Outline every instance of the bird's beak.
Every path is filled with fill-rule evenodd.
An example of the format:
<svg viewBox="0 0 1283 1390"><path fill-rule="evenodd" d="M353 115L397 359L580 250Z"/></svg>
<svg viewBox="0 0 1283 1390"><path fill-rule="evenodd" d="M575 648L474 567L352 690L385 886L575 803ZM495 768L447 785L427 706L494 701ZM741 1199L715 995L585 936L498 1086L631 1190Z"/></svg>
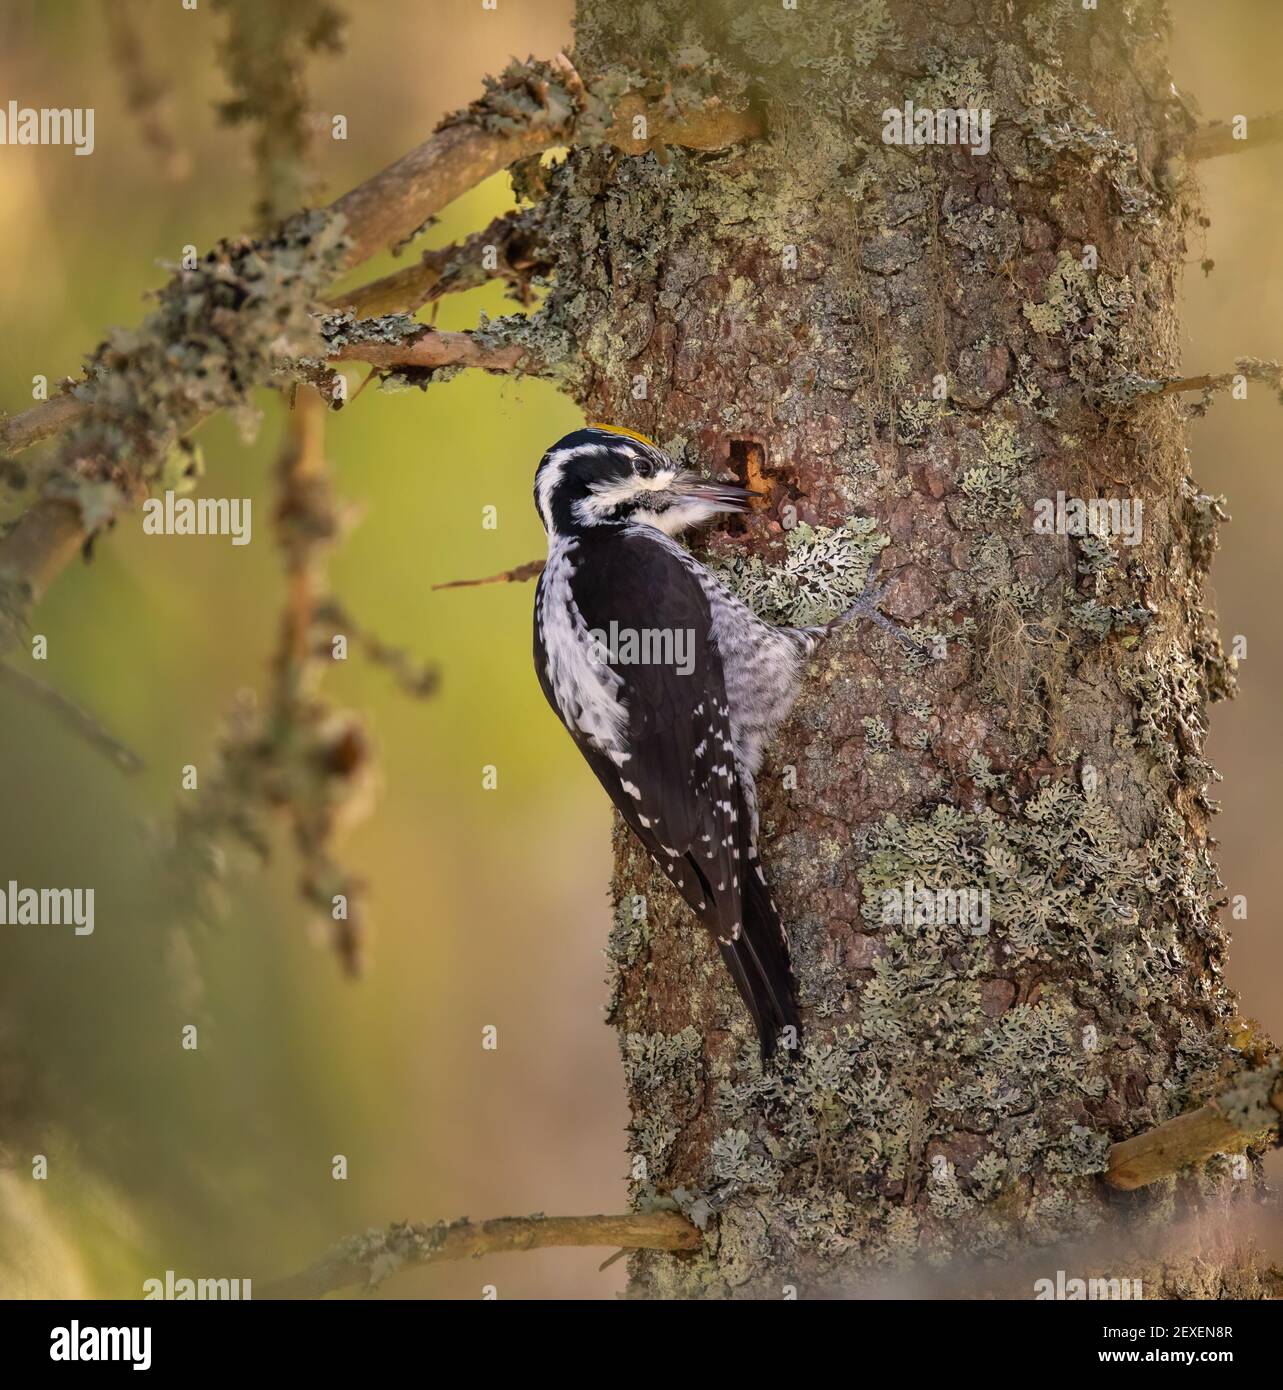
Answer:
<svg viewBox="0 0 1283 1390"><path fill-rule="evenodd" d="M738 484L708 481L693 476L677 477L670 490L681 501L698 503L728 512L742 512L747 510L751 499L762 495Z"/></svg>

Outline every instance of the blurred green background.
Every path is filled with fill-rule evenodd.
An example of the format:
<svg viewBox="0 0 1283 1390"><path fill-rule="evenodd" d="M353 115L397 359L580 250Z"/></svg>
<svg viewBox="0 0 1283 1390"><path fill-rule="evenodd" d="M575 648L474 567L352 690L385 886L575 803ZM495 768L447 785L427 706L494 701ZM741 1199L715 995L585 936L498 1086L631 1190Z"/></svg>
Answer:
<svg viewBox="0 0 1283 1390"><path fill-rule="evenodd" d="M97 888L97 932L86 939L55 927L0 930L0 1294L140 1297L143 1280L165 1274L266 1278L298 1268L336 1238L393 1220L622 1209L625 1109L614 1037L601 1023L609 866L608 806L540 698L529 659L530 585L431 593L433 582L496 572L542 554L529 486L541 449L580 419L546 384L466 375L427 393L364 394L326 425L340 491L362 517L331 565L337 593L364 625L443 669L439 695L413 703L358 657L336 666L326 690L373 726L382 768L377 809L343 844L344 858L372 884L373 943L365 979L346 982L296 894L293 851L284 833L267 872L247 864L231 881L224 924L197 937L189 960L174 943L183 916L154 873L145 829L172 816L183 763L209 770L215 733L240 689L263 688L282 594L268 485L284 411L267 392L259 441L246 449L226 419L201 429L210 494L254 498L255 543L149 537L128 517L56 586L35 617L50 660L26 666L91 709L148 764L127 780L42 711L0 691L0 881ZM255 190L247 133L218 124L212 107L230 94L215 58L225 20L158 0L141 5L149 60L174 89L170 124L193 169L183 182L165 179L126 109L97 0L8 1L0 12L0 91L26 105L94 106L96 153L0 146L0 408L24 408L33 374L71 375L108 324L134 322L180 250L251 225ZM1230 968L1248 1011L1283 1035L1283 956L1272 914L1283 669L1278 612L1283 416L1264 388L1240 404L1223 398L1191 432L1191 472L1235 514L1213 577L1223 634L1248 636L1240 700L1214 715L1212 753L1223 774L1220 863L1230 891L1249 897ZM496 12L473 0L380 0L352 8L344 55L309 64L310 106L349 118L347 142L315 142L323 197L333 197L416 143L512 55L547 54L570 44L569 0L502 0ZM1223 371L1236 356L1283 352L1283 148L1207 165L1207 244L1191 245L1184 292L1187 371ZM1212 118L1276 106L1281 17L1271 0L1174 4L1176 80ZM598 1273L602 1251L528 1253L412 1273L384 1287L386 1297L476 1297L489 1282L504 1296L610 1296L623 1285L623 1265ZM505 174L453 205L414 250L455 241L513 203ZM436 322L457 329L512 308L496 287L444 300ZM30 1179L31 1152L49 1155L49 1180ZM180 1048L182 1026L200 1024L199 1050ZM349 1179L331 1179L332 1155L347 1155ZM498 789L482 790L483 765L498 766ZM483 506L498 507L498 529L482 529ZM498 1050L481 1048L485 1025L498 1028ZM361 277L404 265L384 257Z"/></svg>

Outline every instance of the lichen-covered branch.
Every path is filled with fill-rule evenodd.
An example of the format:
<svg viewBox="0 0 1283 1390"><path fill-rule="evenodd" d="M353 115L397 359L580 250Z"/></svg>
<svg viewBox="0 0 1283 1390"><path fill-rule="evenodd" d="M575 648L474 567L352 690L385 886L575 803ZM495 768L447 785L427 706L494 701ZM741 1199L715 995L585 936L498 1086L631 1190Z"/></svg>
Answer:
<svg viewBox="0 0 1283 1390"><path fill-rule="evenodd" d="M570 139L583 88L569 60L558 54L550 63L513 64L499 79L489 79L487 94L463 111L451 115L427 140L331 205L331 211L344 218L350 241L345 263L353 266L406 239L451 201L508 165Z"/></svg>
<svg viewBox="0 0 1283 1390"><path fill-rule="evenodd" d="M669 144L709 152L760 137L764 126L754 111L733 109L717 101L676 113L634 89L618 93L618 73L598 90L586 87L570 60L560 53L548 62L513 63L498 79L487 79L487 92L467 108L448 117L428 140L331 205L331 211L346 218L351 243L346 262L352 266L410 237L449 202L501 169L563 143L606 143L632 155Z"/></svg>
<svg viewBox="0 0 1283 1390"><path fill-rule="evenodd" d="M1283 1069L1277 1062L1238 1076L1232 1085L1206 1105L1112 1146L1104 1179L1109 1186L1122 1190L1134 1190L1209 1159L1216 1154L1240 1151L1272 1130L1277 1143L1283 1106Z"/></svg>
<svg viewBox="0 0 1283 1390"><path fill-rule="evenodd" d="M372 1288L395 1273L429 1264L507 1252L556 1247L607 1247L678 1252L699 1249L704 1237L680 1212L664 1209L615 1215L556 1217L537 1216L504 1218L477 1223L465 1220L432 1224L400 1223L344 1241L303 1272L268 1286L260 1296L277 1299L308 1299L358 1285Z"/></svg>
<svg viewBox="0 0 1283 1390"><path fill-rule="evenodd" d="M537 375L543 367L533 349L522 344L497 340L483 332L453 332L434 329L406 315L391 315L376 319L355 320L342 316L326 322L327 355L330 359L360 361L384 370L416 368L430 371L445 367L467 367L493 371L518 371Z"/></svg>
<svg viewBox="0 0 1283 1390"><path fill-rule="evenodd" d="M353 638L418 694L432 693L435 672L412 671L408 657L371 637L336 626L343 615L329 588L328 557L343 528L343 516L325 453L326 401L310 384L292 390L275 476L275 533L283 558L286 592L264 710L247 709L228 726L216 771L201 800L180 818L180 850L199 849L178 862L194 869L220 862L217 855L200 853L238 835L260 851L267 841L260 824L274 811L287 818L301 863L300 884L303 897L325 923L343 966L353 975L361 969L365 919L364 884L338 860L338 835L369 808L373 783L369 770L372 742L359 715L336 708L322 690L325 675ZM236 118L257 122L255 145L260 184L259 216L266 224L294 207L309 185L301 51L333 42L338 15L324 0L293 4L221 0L233 19L224 56L237 89Z"/></svg>
<svg viewBox="0 0 1283 1390"><path fill-rule="evenodd" d="M1253 381L1266 386L1275 393L1279 401L1283 404L1283 365L1275 360L1244 357L1236 360L1233 371L1185 377L1153 378L1134 372L1108 380L1093 388L1091 395L1104 406L1126 407L1146 398L1195 392L1201 392L1200 399L1189 407L1191 414L1196 417L1205 414L1217 393L1242 387Z"/></svg>
<svg viewBox="0 0 1283 1390"><path fill-rule="evenodd" d="M257 426L254 388L276 381L283 363L324 352L313 308L335 271L342 238L332 219L313 213L294 218L268 240L238 238L222 242L194 264L183 265L156 295L156 307L136 330L114 330L89 358L84 380L70 389L84 410L62 407L72 428L62 439L40 498L0 541L0 573L10 591L28 589L33 600L82 543L153 486L173 486L199 468L187 435L215 410L231 411L246 436ZM10 427L31 434L30 422L14 420ZM65 505L50 526L51 501ZM42 411L38 429L47 428L48 414Z"/></svg>

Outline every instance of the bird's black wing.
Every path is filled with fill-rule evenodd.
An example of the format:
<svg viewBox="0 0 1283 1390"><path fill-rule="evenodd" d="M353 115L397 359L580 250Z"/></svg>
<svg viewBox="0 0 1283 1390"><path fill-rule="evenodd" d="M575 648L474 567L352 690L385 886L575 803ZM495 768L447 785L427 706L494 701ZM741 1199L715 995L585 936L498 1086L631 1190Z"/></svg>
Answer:
<svg viewBox="0 0 1283 1390"><path fill-rule="evenodd" d="M572 737L625 820L712 933L769 1054L781 1028L798 1021L781 925L749 851L749 813L735 757L721 656L712 638L708 600L696 576L662 542L633 532L578 544L568 590L585 628L607 636L605 663L617 682L616 693L627 718L616 746L600 746L568 718ZM537 642L536 662L546 697L565 719Z"/></svg>

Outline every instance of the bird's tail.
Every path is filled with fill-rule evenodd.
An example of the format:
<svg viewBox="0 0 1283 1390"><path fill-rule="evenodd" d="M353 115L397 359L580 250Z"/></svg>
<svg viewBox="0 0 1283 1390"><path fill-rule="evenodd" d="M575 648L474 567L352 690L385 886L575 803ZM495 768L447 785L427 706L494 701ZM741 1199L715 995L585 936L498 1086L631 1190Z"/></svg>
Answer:
<svg viewBox="0 0 1283 1390"><path fill-rule="evenodd" d="M780 1045L789 1053L800 1047L801 1023L786 937L756 854L749 852L742 902L743 915L740 936L734 941L719 945L722 957L751 1015L760 1040L763 1062L769 1062Z"/></svg>

